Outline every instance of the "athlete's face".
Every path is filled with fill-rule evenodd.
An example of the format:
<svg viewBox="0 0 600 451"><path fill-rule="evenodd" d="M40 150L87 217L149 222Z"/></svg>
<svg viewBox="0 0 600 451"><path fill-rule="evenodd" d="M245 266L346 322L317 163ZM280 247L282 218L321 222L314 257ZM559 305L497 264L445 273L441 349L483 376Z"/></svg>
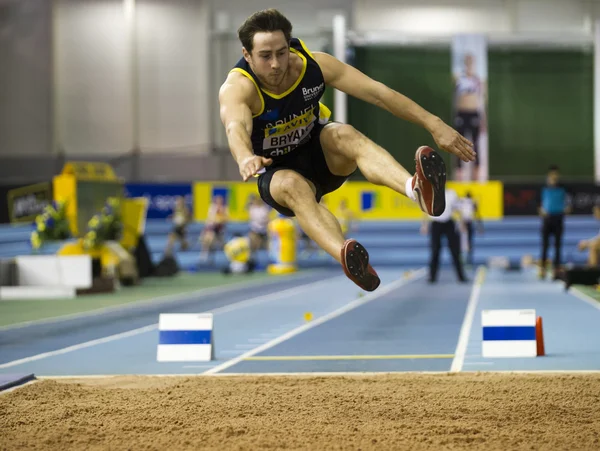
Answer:
<svg viewBox="0 0 600 451"><path fill-rule="evenodd" d="M275 32L260 32L255 34L254 39L254 47L251 54L244 49L244 56L246 60L250 65L255 74L268 86L278 86L283 80L288 68L289 60L289 46L282 31Z"/></svg>

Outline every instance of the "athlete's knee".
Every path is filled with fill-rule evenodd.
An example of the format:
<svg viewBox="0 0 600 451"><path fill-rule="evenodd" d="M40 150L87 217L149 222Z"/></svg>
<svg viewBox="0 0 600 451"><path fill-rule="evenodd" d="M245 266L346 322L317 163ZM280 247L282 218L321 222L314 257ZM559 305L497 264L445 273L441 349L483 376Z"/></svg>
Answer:
<svg viewBox="0 0 600 451"><path fill-rule="evenodd" d="M339 124L335 129L333 135L335 141L338 145L348 144L358 139L360 139L364 136L360 132L351 125L347 124Z"/></svg>
<svg viewBox="0 0 600 451"><path fill-rule="evenodd" d="M274 187L276 189L272 193L273 197L281 199L291 208L303 199L314 199L314 193L306 179L294 172L288 172L280 176Z"/></svg>

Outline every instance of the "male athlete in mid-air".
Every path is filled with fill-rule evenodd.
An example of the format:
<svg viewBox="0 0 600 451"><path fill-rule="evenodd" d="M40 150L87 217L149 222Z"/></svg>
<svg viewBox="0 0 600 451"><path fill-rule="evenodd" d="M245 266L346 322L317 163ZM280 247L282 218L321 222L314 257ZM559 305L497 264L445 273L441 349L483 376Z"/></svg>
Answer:
<svg viewBox="0 0 600 451"><path fill-rule="evenodd" d="M292 37L292 25L279 11L270 9L251 15L238 30L244 56L230 72L219 93L221 119L225 128L229 146L244 182L259 174L258 189L262 199L284 216L296 216L300 226L318 245L340 262L347 276L365 291L373 291L380 285L380 279L369 263L368 251L354 239L346 240L334 215L319 203L322 196L338 189L358 167L367 180L376 185L383 185L414 200L426 214L440 216L445 210L446 167L441 156L430 147L422 146L415 152L416 172L413 177L389 153L349 125L330 121L330 110L319 102L327 85L386 110L398 117L422 126L429 131L439 147L467 162L475 159L472 143L442 121L406 97L326 53L309 51L301 40Z"/></svg>

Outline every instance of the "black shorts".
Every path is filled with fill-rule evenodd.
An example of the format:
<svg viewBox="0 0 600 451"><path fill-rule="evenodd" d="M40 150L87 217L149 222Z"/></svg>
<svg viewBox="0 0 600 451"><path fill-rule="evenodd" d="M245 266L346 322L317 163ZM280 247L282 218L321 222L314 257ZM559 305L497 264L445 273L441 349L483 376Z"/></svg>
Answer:
<svg viewBox="0 0 600 451"><path fill-rule="evenodd" d="M291 153L274 161L272 165L266 168L266 172L260 175L258 182L258 190L262 200L281 214L290 217L295 217L293 211L278 204L271 195L270 190L270 185L273 175L279 170L287 169L295 171L313 183L316 189L315 199L318 203L323 195L337 190L352 174L345 176L340 176L332 174L328 168L320 141L320 134L325 126L316 126L312 133L311 139L306 143L292 151Z"/></svg>

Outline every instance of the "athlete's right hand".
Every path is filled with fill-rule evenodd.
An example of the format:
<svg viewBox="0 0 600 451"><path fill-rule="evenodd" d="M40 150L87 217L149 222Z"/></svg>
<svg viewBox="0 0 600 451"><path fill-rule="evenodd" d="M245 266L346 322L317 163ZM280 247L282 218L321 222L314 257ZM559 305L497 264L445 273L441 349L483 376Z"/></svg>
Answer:
<svg viewBox="0 0 600 451"><path fill-rule="evenodd" d="M254 156L243 159L239 164L239 168L240 174L245 182L246 181L257 174L263 167L271 165L273 161L272 159L259 156Z"/></svg>

